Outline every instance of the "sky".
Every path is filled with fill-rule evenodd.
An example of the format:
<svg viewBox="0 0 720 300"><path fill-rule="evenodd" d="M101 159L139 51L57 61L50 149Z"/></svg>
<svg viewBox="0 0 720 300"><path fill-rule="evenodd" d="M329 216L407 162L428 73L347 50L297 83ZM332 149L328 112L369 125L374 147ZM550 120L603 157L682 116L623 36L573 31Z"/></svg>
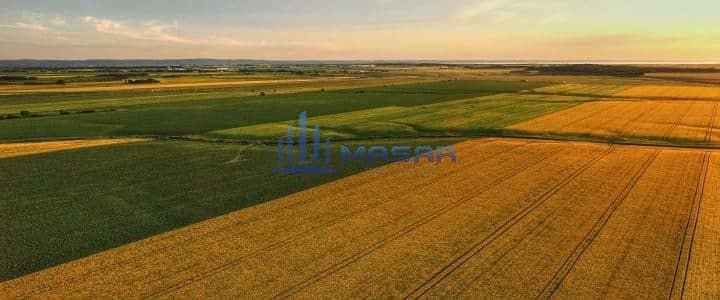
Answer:
<svg viewBox="0 0 720 300"><path fill-rule="evenodd" d="M378 60L612 60L653 61L720 61L720 0L673 1L659 0L533 0L415 0L411 1L391 0L246 0L242 1L222 0L143 0L100 0L30 1L0 0L0 59L175 58L236 58L290 60L309 59Z"/></svg>

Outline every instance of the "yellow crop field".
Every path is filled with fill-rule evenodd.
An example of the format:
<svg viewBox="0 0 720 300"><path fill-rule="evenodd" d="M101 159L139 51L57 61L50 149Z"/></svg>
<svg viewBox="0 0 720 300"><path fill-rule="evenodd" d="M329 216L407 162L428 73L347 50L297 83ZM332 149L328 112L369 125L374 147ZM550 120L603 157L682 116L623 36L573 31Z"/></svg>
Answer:
<svg viewBox="0 0 720 300"><path fill-rule="evenodd" d="M702 197L691 220L695 225L694 230L689 230L686 237L693 241L692 248L687 251L687 255L682 256L685 268L686 280L676 281L676 290L685 294L689 298L720 298L720 290L717 285L720 280L720 234L720 154L712 153L708 166L707 174L704 178L704 187Z"/></svg>
<svg viewBox="0 0 720 300"><path fill-rule="evenodd" d="M595 238L582 253L578 261L548 290L561 298L596 298L600 297L625 298L641 293L651 298L669 298L673 289L678 259L684 243L685 230L695 199L698 185L702 177L707 154L700 152L661 152L625 199Z"/></svg>
<svg viewBox="0 0 720 300"><path fill-rule="evenodd" d="M316 294L334 298L395 296L424 297L462 296L467 297L598 297L604 295L623 296L645 294L654 297L684 296L710 297L718 295L720 288L712 281L718 278L718 185L720 178L720 152L633 146L613 146L597 143L523 140L493 138L457 143L458 163L394 163L235 212L8 281L0 284L0 293L8 297L178 297L311 297Z"/></svg>
<svg viewBox="0 0 720 300"><path fill-rule="evenodd" d="M608 100L602 101L590 102L517 124L508 127L522 132L576 135L619 138L633 138L659 140L680 140L695 143L715 143L719 142L717 115L719 107L717 103L702 101L654 101L632 100Z"/></svg>
<svg viewBox="0 0 720 300"><path fill-rule="evenodd" d="M626 97L655 98L666 98L689 99L720 99L720 88L716 87L677 86L637 86L615 93L615 96Z"/></svg>
<svg viewBox="0 0 720 300"><path fill-rule="evenodd" d="M630 86L618 84L597 84L577 83L573 84L569 83L567 84L562 84L549 86L530 90L530 92L554 94L583 95L588 95L609 96L627 90Z"/></svg>
<svg viewBox="0 0 720 300"><path fill-rule="evenodd" d="M103 146L124 143L138 142L147 140L148 139L132 138L116 139L93 139L71 140L40 142L3 143L0 143L0 159L5 158L51 152L83 148Z"/></svg>

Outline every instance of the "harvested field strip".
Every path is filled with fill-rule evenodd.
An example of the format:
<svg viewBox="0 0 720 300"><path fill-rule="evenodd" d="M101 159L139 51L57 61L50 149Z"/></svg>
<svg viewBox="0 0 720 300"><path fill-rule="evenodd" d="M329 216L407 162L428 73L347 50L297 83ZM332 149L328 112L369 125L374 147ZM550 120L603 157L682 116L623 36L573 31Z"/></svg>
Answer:
<svg viewBox="0 0 720 300"><path fill-rule="evenodd" d="M96 147L117 144L145 141L148 139L132 138L123 139L119 138L117 139L90 139L36 142L6 143L0 143L0 159L5 158L29 155L43 153L92 147Z"/></svg>
<svg viewBox="0 0 720 300"><path fill-rule="evenodd" d="M637 86L613 94L614 96L627 97L661 98L695 99L720 99L720 88L716 87L676 86Z"/></svg>
<svg viewBox="0 0 720 300"><path fill-rule="evenodd" d="M686 274L683 287L681 291L683 297L691 299L698 299L702 298L713 299L720 298L720 261L720 213L720 153L711 153L703 194L699 204L698 218L690 247Z"/></svg>
<svg viewBox="0 0 720 300"><path fill-rule="evenodd" d="M583 104L534 119L513 125L507 128L530 134L553 134L583 136L592 136L606 138L622 138L628 140L632 139L671 142L688 142L697 144L708 143L714 144L720 142L720 137L712 133L719 124L715 121L717 114L718 105L714 103L701 101L616 101L597 101Z"/></svg>
<svg viewBox="0 0 720 300"><path fill-rule="evenodd" d="M564 298L590 298L603 297L620 298L641 295L654 298L668 298L672 288L677 255L681 252L684 226L692 204L703 159L703 152L685 152L679 151L675 153L661 152L653 163L612 217L558 286L552 296Z"/></svg>
<svg viewBox="0 0 720 300"><path fill-rule="evenodd" d="M320 294L335 298L348 298L414 295L441 296L450 294L468 297L535 297L543 292L552 297L649 295L655 297L669 297L674 280L684 277L686 295L701 296L717 295L717 285L707 279L717 278L718 218L717 200L720 163L720 152L711 152L709 159L704 151L573 142L485 139L458 144L458 164L392 164L301 192L16 279L0 284L0 292L7 297L149 297L261 297L284 296L309 297ZM703 169L707 170L706 183L699 183Z"/></svg>

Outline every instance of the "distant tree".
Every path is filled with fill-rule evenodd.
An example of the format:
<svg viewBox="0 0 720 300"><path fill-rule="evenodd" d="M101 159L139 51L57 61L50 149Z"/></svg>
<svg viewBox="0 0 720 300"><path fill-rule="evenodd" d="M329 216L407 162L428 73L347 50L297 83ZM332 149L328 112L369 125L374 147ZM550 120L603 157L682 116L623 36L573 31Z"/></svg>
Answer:
<svg viewBox="0 0 720 300"><path fill-rule="evenodd" d="M265 96L266 95L265 92L260 92L260 96Z"/></svg>
<svg viewBox="0 0 720 300"><path fill-rule="evenodd" d="M59 80L58 81L57 79L56 84L61 85L67 84L66 83L66 81L61 79Z"/></svg>
<svg viewBox="0 0 720 300"><path fill-rule="evenodd" d="M21 116L24 117L30 117L31 115L31 113L30 112L26 110L22 110L20 113Z"/></svg>

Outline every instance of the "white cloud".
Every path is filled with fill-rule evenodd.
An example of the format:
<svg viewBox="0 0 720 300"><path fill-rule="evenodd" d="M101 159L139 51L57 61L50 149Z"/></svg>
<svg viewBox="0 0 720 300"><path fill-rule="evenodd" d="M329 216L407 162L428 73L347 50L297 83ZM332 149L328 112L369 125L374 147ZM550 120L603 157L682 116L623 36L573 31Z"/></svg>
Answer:
<svg viewBox="0 0 720 300"><path fill-rule="evenodd" d="M502 22L519 17L520 13L528 10L534 6L533 2L523 1L495 0L481 0L471 4L461 7L456 14L457 18L462 21L468 21L479 18L488 18L494 21Z"/></svg>
<svg viewBox="0 0 720 300"><path fill-rule="evenodd" d="M191 43L192 41L167 32L169 26L163 25L153 25L147 24L141 27L136 26L132 28L118 21L90 16L87 16L81 19L86 23L93 25L97 32L125 37L134 39L158 41L182 43Z"/></svg>
<svg viewBox="0 0 720 300"><path fill-rule="evenodd" d="M15 24L15 28L20 29L30 30L43 31L47 30L47 27L42 24L38 23L28 23L18 22Z"/></svg>
<svg viewBox="0 0 720 300"><path fill-rule="evenodd" d="M162 24L154 21L146 22L127 23L105 18L100 18L92 16L87 16L82 18L83 22L92 26L96 32L109 35L139 40L165 42L198 46L211 46L260 49L279 48L328 48L332 49L343 48L333 43L323 42L310 42L288 41L277 42L262 40L245 40L237 39L223 35L210 35L209 37L197 38L176 35L171 33L171 30L178 27L177 23L172 25Z"/></svg>
<svg viewBox="0 0 720 300"><path fill-rule="evenodd" d="M63 17L57 17L51 20L50 19L50 23L56 26L67 26L67 20Z"/></svg>

